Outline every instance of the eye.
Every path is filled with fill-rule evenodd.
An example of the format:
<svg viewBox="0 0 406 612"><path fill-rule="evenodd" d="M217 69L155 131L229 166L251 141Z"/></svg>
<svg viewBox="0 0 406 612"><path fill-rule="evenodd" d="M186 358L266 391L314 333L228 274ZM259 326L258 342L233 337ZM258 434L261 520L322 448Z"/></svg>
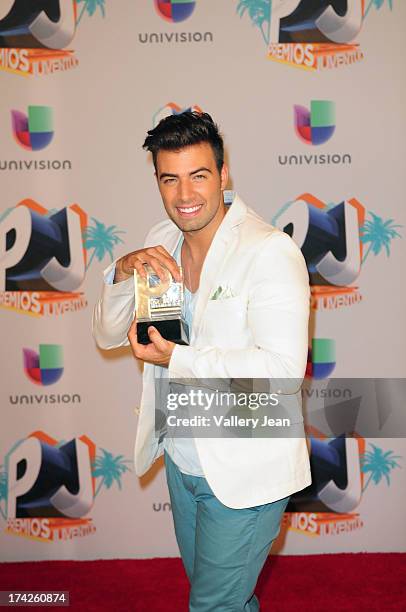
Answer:
<svg viewBox="0 0 406 612"><path fill-rule="evenodd" d="M174 177L168 177L163 180L163 183L166 185L174 184L176 180Z"/></svg>
<svg viewBox="0 0 406 612"><path fill-rule="evenodd" d="M194 175L194 179L200 181L204 180L205 178L206 180L206 175L202 174L196 174L198 175Z"/></svg>

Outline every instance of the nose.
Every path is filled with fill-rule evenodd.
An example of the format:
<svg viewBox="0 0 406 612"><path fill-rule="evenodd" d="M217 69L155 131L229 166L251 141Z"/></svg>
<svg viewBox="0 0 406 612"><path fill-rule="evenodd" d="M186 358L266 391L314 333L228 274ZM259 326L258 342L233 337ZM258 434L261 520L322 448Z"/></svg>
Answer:
<svg viewBox="0 0 406 612"><path fill-rule="evenodd" d="M193 191L191 182L189 178L185 178L185 179L179 181L179 199L183 202L187 203L186 202L190 201L193 197Z"/></svg>

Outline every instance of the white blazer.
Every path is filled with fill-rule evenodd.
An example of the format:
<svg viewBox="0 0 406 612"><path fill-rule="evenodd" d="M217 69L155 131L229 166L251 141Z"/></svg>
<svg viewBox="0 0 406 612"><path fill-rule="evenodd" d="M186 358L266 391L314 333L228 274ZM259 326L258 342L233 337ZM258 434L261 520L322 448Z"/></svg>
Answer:
<svg viewBox="0 0 406 612"><path fill-rule="evenodd" d="M236 195L211 244L202 269L189 346L176 345L168 369L145 363L143 375L143 387L135 447L135 468L137 475L142 476L163 452L163 440L159 442L154 429L155 397L155 378L243 378L292 379L292 387L287 398L291 419L303 430L300 385L305 372L308 346L309 287L307 268L301 251L289 236L265 222ZM205 476L214 493L223 504L232 508L244 508L275 501L311 485L309 457L304 435L290 438L195 438L196 447ZM129 344L127 336L135 308L133 278L113 285L104 283L102 295L95 307L93 318L93 333L99 348L110 349ZM145 246L162 245L173 254L182 233L169 218L154 226L146 238ZM230 289L233 297L209 299L219 286ZM112 270L114 262L104 272L105 276Z"/></svg>

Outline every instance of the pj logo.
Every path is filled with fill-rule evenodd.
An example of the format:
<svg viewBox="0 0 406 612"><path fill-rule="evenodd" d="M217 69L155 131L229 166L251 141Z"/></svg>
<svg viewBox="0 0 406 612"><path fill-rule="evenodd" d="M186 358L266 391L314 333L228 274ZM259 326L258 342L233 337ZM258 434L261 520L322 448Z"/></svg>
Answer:
<svg viewBox="0 0 406 612"><path fill-rule="evenodd" d="M345 434L332 438L324 436L321 431L314 427L308 425L307 430L310 449L310 461L312 476L312 484L305 489L291 496L284 519L285 525L292 530L313 536L329 536L350 533L363 527L363 521L356 510L372 478L374 484L377 485L385 478L387 485L390 486L390 473L393 469L402 467L397 460L402 458L389 450L385 450L371 443L367 451L365 439L361 436L349 437ZM370 473L366 480L366 474Z"/></svg>
<svg viewBox="0 0 406 612"><path fill-rule="evenodd" d="M42 431L36 431L14 445L5 457L4 466L0 466L0 514L6 521L6 533L36 539L42 541L65 540L94 533L96 529L91 519L87 516L93 507L95 499L103 486L109 489L115 482L121 490L122 474L129 471L128 461L122 455L114 456L103 448L98 456L95 445L85 434L66 442L59 442Z"/></svg>
<svg viewBox="0 0 406 612"><path fill-rule="evenodd" d="M113 261L113 250L116 245L123 242L119 236L122 232L113 225L108 227L96 219L92 218L93 226L89 226L87 214L76 204L57 210L49 211L32 199L22 200L15 208L8 209L0 218L0 233L2 237L0 255L0 307L39 316L47 314L55 315L82 309L86 306L86 301L82 293L77 292L84 280L87 269L95 257L100 261L108 254ZM88 261L88 254L89 249L93 251Z"/></svg>
<svg viewBox="0 0 406 612"><path fill-rule="evenodd" d="M362 474L360 458L365 451L365 442L363 438L354 439L343 436L331 439L325 439L318 431L316 435L309 436L310 449L310 460L312 475L312 485L291 497L284 518L284 524L289 528L295 531L314 536L325 536L354 531L363 528L363 523L358 513L354 512L360 502L362 494Z"/></svg>
<svg viewBox="0 0 406 612"><path fill-rule="evenodd" d="M180 114L187 111L201 113L203 112L201 108L197 105L195 105L188 107L182 107L175 103L169 102L164 106L157 111L153 116L153 127L155 127L160 121L168 116Z"/></svg>
<svg viewBox="0 0 406 612"><path fill-rule="evenodd" d="M76 67L79 63L73 51L67 49L73 42L76 30L85 10L92 16L95 12L95 3L84 0L0 0L0 69L21 74L43 75L66 70ZM104 17L104 0L98 0L97 4ZM77 6L83 6L79 16Z"/></svg>
<svg viewBox="0 0 406 612"><path fill-rule="evenodd" d="M259 28L263 39L267 47L269 58L278 62L311 70L321 70L352 64L361 60L363 56L356 41L362 29L364 21L372 7L379 9L386 3L384 0L306 0L237 0L237 11L240 17L247 13L255 26ZM388 0L389 6L392 10L392 0Z"/></svg>
<svg viewBox="0 0 406 612"><path fill-rule="evenodd" d="M364 206L355 198L335 204L326 204L307 192L295 200L284 205L272 219L272 223L290 235L301 249L306 261L309 273L312 293L312 309L331 309L356 303L362 299L355 283L360 273L361 267L371 251L376 256L384 249L389 257L391 240L400 237L397 229L401 227L390 219L386 221L369 211L370 219L365 220L366 212ZM368 242L369 246L365 254L363 248Z"/></svg>
<svg viewBox="0 0 406 612"><path fill-rule="evenodd" d="M315 380L317 376L311 380L307 379L302 389L303 393L306 435L308 440L312 478L311 485L293 495L288 506L291 515L288 519L288 527L315 536L319 535L326 536L352 532L363 527L363 522L357 509L369 484L377 485L384 479L389 487L391 471L402 466L397 460L403 458L373 444L367 449L366 438L380 438L399 437L405 426L404 409L405 381L401 379L345 379L333 378L327 383Z"/></svg>

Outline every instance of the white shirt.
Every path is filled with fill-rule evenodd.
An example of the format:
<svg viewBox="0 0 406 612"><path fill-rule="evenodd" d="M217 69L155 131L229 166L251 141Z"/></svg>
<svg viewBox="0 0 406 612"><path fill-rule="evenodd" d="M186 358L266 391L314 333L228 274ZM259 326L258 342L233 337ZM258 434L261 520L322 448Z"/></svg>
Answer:
<svg viewBox="0 0 406 612"><path fill-rule="evenodd" d="M194 476L204 476L204 475L197 452L194 438L172 437L166 435L164 442L164 447L172 459L182 472ZM194 308L198 294L198 290L194 293L191 292L184 286L184 317L191 331ZM181 246L183 242L183 235L176 248L173 256L179 265L181 265Z"/></svg>

